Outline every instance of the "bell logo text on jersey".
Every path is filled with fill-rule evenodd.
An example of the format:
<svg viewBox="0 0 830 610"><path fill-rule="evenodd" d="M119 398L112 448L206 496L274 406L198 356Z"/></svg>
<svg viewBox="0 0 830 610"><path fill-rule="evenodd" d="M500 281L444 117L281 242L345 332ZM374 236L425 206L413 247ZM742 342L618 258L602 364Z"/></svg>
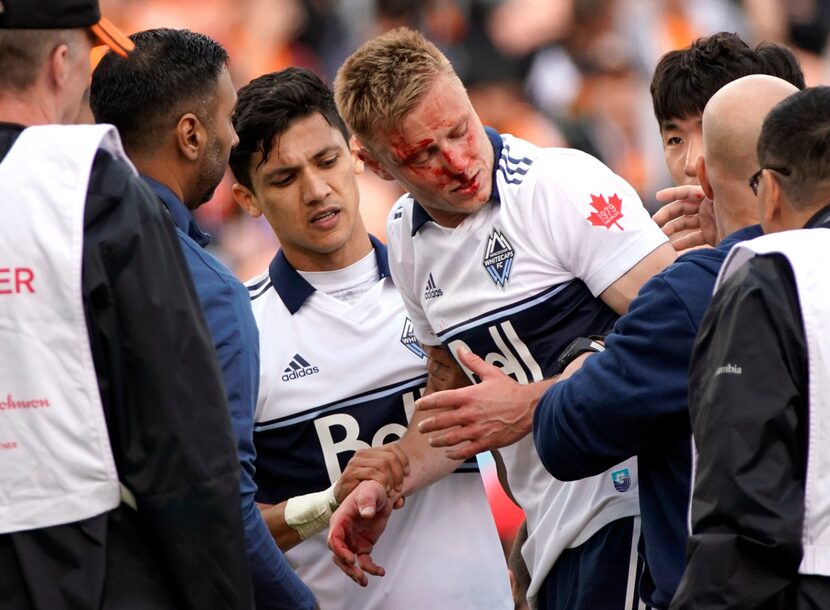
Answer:
<svg viewBox="0 0 830 610"><path fill-rule="evenodd" d="M494 282L499 286L504 287L505 283L508 281L515 253L511 245L506 238L498 229L494 229L488 238L483 260L483 265Z"/></svg>
<svg viewBox="0 0 830 610"><path fill-rule="evenodd" d="M435 282L433 278L432 273L429 273L427 283L425 289L424 298L427 300L439 297L443 295L443 291L439 288L437 288Z"/></svg>
<svg viewBox="0 0 830 610"><path fill-rule="evenodd" d="M540 381L544 378L541 368L528 347L518 335L510 321L506 321L499 324L490 326L487 330L496 348L483 354L479 353L480 357L489 364L499 367L504 374L512 377L522 384ZM456 339L446 344L449 350L453 355L462 347L470 351L475 351L462 340ZM477 384L480 380L463 364L462 368L470 379Z"/></svg>
<svg viewBox="0 0 830 610"><path fill-rule="evenodd" d="M402 344L414 354L422 359L426 357L426 353L422 348L414 333L414 329L411 320L406 316L400 340Z"/></svg>
<svg viewBox="0 0 830 610"><path fill-rule="evenodd" d="M285 382L319 373L319 367L310 365L303 357L296 353L285 369L281 379Z"/></svg>
<svg viewBox="0 0 830 610"><path fill-rule="evenodd" d="M601 195L597 196L591 195L591 206L595 211L590 214L587 219L593 226L604 227L610 230L612 225L617 227L620 231L624 230L617 222L623 217L622 210L622 200L615 194L606 199Z"/></svg>
<svg viewBox="0 0 830 610"><path fill-rule="evenodd" d="M378 447L390 442L398 440L406 433L406 426L398 423L389 423L382 426L375 431L370 442L360 441L361 427L359 420L347 413L334 413L314 420L314 425L319 441L329 479L333 485L342 474L338 456L345 452L354 452L372 447ZM410 422L415 410L415 401L423 395L424 387L420 387L415 390L404 392L400 397L404 411L407 424Z"/></svg>
<svg viewBox="0 0 830 610"><path fill-rule="evenodd" d="M628 468L625 468L611 473L612 482L616 490L621 493L627 492L631 486L631 480L630 473Z"/></svg>

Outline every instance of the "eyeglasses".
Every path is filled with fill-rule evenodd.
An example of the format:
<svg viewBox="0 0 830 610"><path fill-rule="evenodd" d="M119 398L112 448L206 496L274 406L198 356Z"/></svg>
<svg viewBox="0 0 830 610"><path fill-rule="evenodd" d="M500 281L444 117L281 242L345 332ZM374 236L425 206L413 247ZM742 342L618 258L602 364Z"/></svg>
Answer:
<svg viewBox="0 0 830 610"><path fill-rule="evenodd" d="M763 166L751 176L748 182L749 186L757 198L760 179L764 170L767 169L777 172L785 176L790 176L791 172L787 167L770 165L768 166Z"/></svg>

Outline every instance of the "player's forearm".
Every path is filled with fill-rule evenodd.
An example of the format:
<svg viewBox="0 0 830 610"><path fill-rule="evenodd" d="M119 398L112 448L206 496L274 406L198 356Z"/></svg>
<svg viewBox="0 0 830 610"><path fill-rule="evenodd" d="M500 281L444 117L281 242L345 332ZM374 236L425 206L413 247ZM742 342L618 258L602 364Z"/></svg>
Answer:
<svg viewBox="0 0 830 610"><path fill-rule="evenodd" d="M257 504L264 521L271 535L274 539L278 547L284 552L288 551L302 541L297 531L286 522L285 513L286 501L275 505Z"/></svg>
<svg viewBox="0 0 830 610"><path fill-rule="evenodd" d="M427 436L418 431L417 424L426 416L416 413L406 433L400 442L400 446L409 458L409 472L404 479L402 491L402 496L408 496L452 473L464 460L453 460L447 457L445 449L430 447Z"/></svg>

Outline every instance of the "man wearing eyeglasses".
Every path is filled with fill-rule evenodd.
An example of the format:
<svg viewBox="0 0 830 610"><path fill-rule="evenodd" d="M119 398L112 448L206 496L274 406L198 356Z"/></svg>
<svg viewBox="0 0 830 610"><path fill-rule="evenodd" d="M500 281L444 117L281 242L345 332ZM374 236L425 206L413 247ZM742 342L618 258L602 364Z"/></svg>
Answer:
<svg viewBox="0 0 830 610"><path fill-rule="evenodd" d="M826 267L830 254L830 88L817 87L798 92L777 105L765 120L758 145L759 168L748 182L757 195L761 220L766 236L735 246L725 262L693 352L690 381L690 414L698 453L687 567L672 608L706 610L718 608L767 609L830 608L830 456L826 447L830 434L830 328L830 276Z"/></svg>

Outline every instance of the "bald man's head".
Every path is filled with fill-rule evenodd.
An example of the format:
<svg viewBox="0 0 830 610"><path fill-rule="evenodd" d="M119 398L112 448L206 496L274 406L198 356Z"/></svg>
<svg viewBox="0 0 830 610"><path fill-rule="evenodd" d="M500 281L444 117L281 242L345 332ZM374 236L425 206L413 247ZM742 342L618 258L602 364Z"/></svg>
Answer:
<svg viewBox="0 0 830 610"><path fill-rule="evenodd" d="M698 163L701 183L709 198L713 200L720 239L741 228L758 222L757 202L748 184L749 177L757 170L758 164L756 150L757 143L765 117L775 105L798 90L795 86L781 79L766 75L750 75L731 82L716 92L706 105L703 115L703 160Z"/></svg>

